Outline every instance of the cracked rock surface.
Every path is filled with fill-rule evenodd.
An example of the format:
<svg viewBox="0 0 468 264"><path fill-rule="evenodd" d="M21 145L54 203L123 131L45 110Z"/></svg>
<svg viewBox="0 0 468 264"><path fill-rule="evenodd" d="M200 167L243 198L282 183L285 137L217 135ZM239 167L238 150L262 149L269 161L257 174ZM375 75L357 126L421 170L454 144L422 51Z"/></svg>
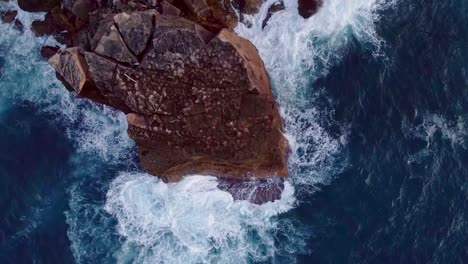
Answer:
<svg viewBox="0 0 468 264"><path fill-rule="evenodd" d="M147 171L168 181L176 181L188 174L207 174L229 179L241 179L279 177L287 177L287 142L282 133L283 125L273 98L269 77L254 45L226 28L217 32L209 31L199 24L183 17L161 14L152 9L141 11L91 14L90 21L95 21L88 33L89 49L75 47L62 50L48 60L67 87L80 95L111 106L126 113L129 125L129 134L138 144L142 167ZM195 11L205 15L205 7L197 5Z"/></svg>

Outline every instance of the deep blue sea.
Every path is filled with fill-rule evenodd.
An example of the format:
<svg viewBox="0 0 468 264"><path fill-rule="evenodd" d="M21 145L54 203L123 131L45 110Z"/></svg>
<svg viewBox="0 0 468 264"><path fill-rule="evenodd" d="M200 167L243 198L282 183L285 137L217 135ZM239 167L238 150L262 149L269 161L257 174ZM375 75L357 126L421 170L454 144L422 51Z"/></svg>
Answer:
<svg viewBox="0 0 468 264"><path fill-rule="evenodd" d="M55 43L51 37L35 38L28 28L21 33L11 25L0 23L0 263L296 263L468 263L468 0L326 0L318 13L306 21L297 15L297 0L285 0L286 10L275 14L262 31L262 22L268 8L276 0L267 0L258 15L245 17L248 26L241 24L236 29L237 33L251 40L257 47L270 75L285 124L292 151L289 162L291 175L280 200L262 205L255 205L245 201L233 201L229 194L218 189L216 178L193 175L176 184L166 184L140 170L134 142L126 134L127 125L124 114L73 96L55 78L54 72L39 56L40 46ZM19 12L19 19L27 26L44 15ZM15 3L0 3L0 10L17 8Z"/></svg>

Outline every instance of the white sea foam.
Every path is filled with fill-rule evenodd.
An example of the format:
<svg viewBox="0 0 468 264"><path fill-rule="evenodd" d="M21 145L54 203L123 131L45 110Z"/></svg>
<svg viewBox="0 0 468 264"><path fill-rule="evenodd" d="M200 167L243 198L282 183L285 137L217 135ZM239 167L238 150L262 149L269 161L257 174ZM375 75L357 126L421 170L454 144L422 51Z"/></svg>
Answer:
<svg viewBox="0 0 468 264"><path fill-rule="evenodd" d="M455 120L447 120L443 115L432 113L426 113L422 115L422 121L417 124L410 124L406 119L402 124L402 131L407 138L415 138L420 139L426 142L426 146L407 158L407 162L410 163L416 162L417 163L422 161L431 155L433 152L432 146L437 138L436 134L440 134L441 138L450 142L453 148L461 147L466 149L468 147L466 143L468 139L468 133L466 129L466 123L467 117L460 116Z"/></svg>
<svg viewBox="0 0 468 264"><path fill-rule="evenodd" d="M318 185L329 183L338 172L345 166L342 152L346 143L347 133L347 124L341 124L341 135L331 135L321 124L323 119L330 119L330 109L320 109L313 104L317 94L322 94L321 87L314 87L314 82L319 78L328 74L331 67L340 61L348 45L355 40L373 52L374 56L381 56L381 47L384 43L378 36L375 29L375 23L378 18L376 10L388 4L389 1L367 0L325 0L323 5L315 15L308 19L300 17L297 10L297 0L285 0L285 10L274 13L267 26L262 30L262 23L267 14L268 8L277 1L269 0L262 7L258 14L251 16L244 16L247 23L239 25L236 29L237 33L253 42L256 46L266 66L274 87L276 98L286 125L287 134L292 151L289 161L291 180L295 186L300 186L299 193L304 188L308 192L315 190Z"/></svg>
<svg viewBox="0 0 468 264"><path fill-rule="evenodd" d="M295 201L294 190L290 184L286 183L281 200L260 205L256 205L245 201L234 201L231 195L217 188L217 179L213 177L199 176L188 177L176 184L166 184L152 176L140 174L123 174L113 181L107 196L106 210L118 219L118 233L127 239L118 255L119 263L239 263L245 263L249 260L267 260L275 255L274 231L280 227L274 216L291 209Z"/></svg>

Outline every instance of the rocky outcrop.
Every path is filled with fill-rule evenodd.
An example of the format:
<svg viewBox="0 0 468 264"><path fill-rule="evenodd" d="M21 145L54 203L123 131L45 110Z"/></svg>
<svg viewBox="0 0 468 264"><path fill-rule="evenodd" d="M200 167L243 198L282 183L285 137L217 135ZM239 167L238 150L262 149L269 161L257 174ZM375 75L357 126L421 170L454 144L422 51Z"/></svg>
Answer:
<svg viewBox="0 0 468 264"><path fill-rule="evenodd" d="M96 88L102 96L102 102L128 113L129 133L139 146L142 167L152 174L160 176L169 181L176 181L187 174L208 174L233 179L263 178L276 176L287 177L287 143L282 134L283 126L274 101L267 73L255 47L248 41L225 29L216 34L187 19L175 16L162 15L152 11L142 11L130 13L120 13L103 19L93 38L93 51L86 51L72 48L60 52L49 60L62 80L72 89L82 96Z"/></svg>
<svg viewBox="0 0 468 264"><path fill-rule="evenodd" d="M53 35L59 41L67 45L66 49L58 50L54 47L45 47L40 51L56 71L57 76L69 90L99 103L111 106L127 114L128 132L138 145L142 168L170 182L177 181L183 176L191 174L204 174L215 175L223 179L220 183L220 188L232 193L235 199L246 199L258 203L279 199L283 188L283 181L258 180L273 177L283 178L288 175L287 164L288 144L282 133L283 124L274 100L268 75L255 47L249 41L238 36L232 31L238 20L230 0L116 0L110 1L64 0L60 1L44 1L44 6L37 6L35 1L28 1L27 10L48 11L44 21L33 22L33 30L38 35ZM258 11L264 0L237 0L237 7L241 12L251 14ZM272 14L285 8L281 1L271 7L265 25ZM257 181L246 183L253 178Z"/></svg>

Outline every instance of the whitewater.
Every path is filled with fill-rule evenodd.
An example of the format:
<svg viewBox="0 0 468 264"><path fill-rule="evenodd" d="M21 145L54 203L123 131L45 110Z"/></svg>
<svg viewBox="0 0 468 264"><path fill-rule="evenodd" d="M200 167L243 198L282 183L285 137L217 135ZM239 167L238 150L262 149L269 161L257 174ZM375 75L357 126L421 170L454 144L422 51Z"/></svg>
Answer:
<svg viewBox="0 0 468 264"><path fill-rule="evenodd" d="M69 177L67 222L69 226L68 235L75 260L79 263L88 263L90 259L102 259L104 263L197 263L295 262L295 254L307 253L307 242L311 234L310 228L295 219L288 218L288 213L300 204L304 195L311 195L332 182L338 173L346 167L346 148L349 124L338 124L331 117L332 109L315 104L315 99L328 96L321 87L313 87L314 80L332 73L328 70L339 61L349 42L356 40L372 51L375 57L382 57L381 48L385 44L375 31L374 25L378 19L377 11L388 7L393 2L373 0L326 0L318 13L307 20L298 16L296 0L285 0L286 9L273 15L266 27L262 30L262 22L274 0L267 0L257 15L245 17L247 24L239 24L235 32L256 44L269 73L281 114L285 121L287 137L292 150L289 160L290 173L280 200L260 205L252 204L246 201L234 201L230 194L219 189L215 177L193 175L177 183L168 184L139 170L136 158L135 145L126 133L127 127L125 115L104 106L99 106L70 94L55 77L54 71L39 57L40 46L58 44L51 38L34 36L28 27L36 19L43 19L44 14L31 14L20 11L15 3L0 3L0 10L14 6L19 12L18 17L26 27L23 34L14 29L12 25L0 23L0 54L5 60L0 79L0 118L11 102L30 102L53 116L53 122L66 128L64 132L76 149L72 159L74 171ZM106 177L102 177L102 170L109 166L117 166L119 170ZM324 123L334 124L338 129L332 134L324 127ZM14 237L27 236L28 228L23 228ZM89 187L102 194L97 198L89 194Z"/></svg>

